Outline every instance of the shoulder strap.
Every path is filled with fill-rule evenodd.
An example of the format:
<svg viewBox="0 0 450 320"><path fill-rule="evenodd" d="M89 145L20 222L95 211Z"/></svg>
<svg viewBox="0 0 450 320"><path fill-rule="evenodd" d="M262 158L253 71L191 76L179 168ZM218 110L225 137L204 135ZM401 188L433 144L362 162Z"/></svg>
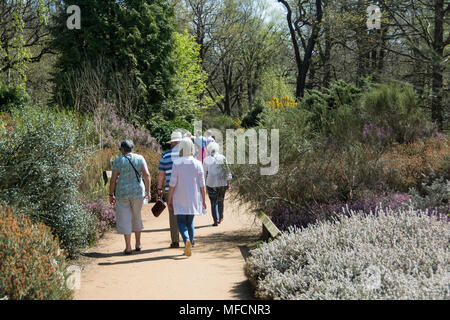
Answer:
<svg viewBox="0 0 450 320"><path fill-rule="evenodd" d="M129 162L133 168L135 172L138 184L139 183L140 183L141 176L139 172L137 171L132 162L127 156L124 156Z"/></svg>

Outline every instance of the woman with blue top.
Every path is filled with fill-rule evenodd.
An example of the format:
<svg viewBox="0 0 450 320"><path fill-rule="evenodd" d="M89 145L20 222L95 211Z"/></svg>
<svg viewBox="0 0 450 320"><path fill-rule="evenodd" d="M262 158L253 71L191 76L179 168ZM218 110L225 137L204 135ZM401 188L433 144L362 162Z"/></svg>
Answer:
<svg viewBox="0 0 450 320"><path fill-rule="evenodd" d="M131 232L135 233L136 246L135 247L136 251L141 251L141 233L143 226L141 212L144 198L150 199L150 176L146 162L143 156L132 153L134 146L132 141L128 140L121 142L120 149L122 155L115 160L112 169L112 174L109 191L110 203L116 206L116 218L117 232L124 235L126 248L124 254L132 254L131 241Z"/></svg>
<svg viewBox="0 0 450 320"><path fill-rule="evenodd" d="M178 228L185 244L185 256L191 256L191 247L194 243L194 216L206 213L206 195L204 174L202 163L193 157L194 153L194 145L191 139L185 137L179 145L180 153L180 158L174 161L172 169L172 173L169 186L168 203L169 209L173 210L178 222Z"/></svg>
<svg viewBox="0 0 450 320"><path fill-rule="evenodd" d="M207 147L211 142L215 142L214 138L211 135L211 131L209 131L209 130L205 132L205 137L202 136L202 134L201 130L197 130L195 138L193 137L192 137L197 148L196 158L203 163L204 161L208 156Z"/></svg>

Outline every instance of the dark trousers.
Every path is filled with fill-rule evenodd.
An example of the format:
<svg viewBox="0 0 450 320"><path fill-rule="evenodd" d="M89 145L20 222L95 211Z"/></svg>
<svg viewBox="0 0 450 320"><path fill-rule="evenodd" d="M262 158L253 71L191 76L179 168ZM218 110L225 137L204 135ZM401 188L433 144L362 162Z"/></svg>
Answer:
<svg viewBox="0 0 450 320"><path fill-rule="evenodd" d="M208 195L210 199L211 205L211 209L213 220L214 222L218 222L218 221L223 219L224 207L224 200L226 191L226 187L208 187L207 185L207 189Z"/></svg>

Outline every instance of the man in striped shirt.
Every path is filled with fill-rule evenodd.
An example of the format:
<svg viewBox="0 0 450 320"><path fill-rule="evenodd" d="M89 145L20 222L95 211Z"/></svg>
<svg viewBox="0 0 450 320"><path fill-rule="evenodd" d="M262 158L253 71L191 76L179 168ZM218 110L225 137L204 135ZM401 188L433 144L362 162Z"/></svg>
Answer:
<svg viewBox="0 0 450 320"><path fill-rule="evenodd" d="M169 189L170 177L171 177L173 162L179 158L179 144L183 138L182 133L178 131L174 131L171 136L171 140L168 142L172 147L168 151L164 152L160 161L158 169L159 170L158 189L158 200L163 196L163 189L167 195ZM172 242L170 246L172 248L179 248L179 235L176 216L174 215L174 211L169 209L169 219L171 238Z"/></svg>

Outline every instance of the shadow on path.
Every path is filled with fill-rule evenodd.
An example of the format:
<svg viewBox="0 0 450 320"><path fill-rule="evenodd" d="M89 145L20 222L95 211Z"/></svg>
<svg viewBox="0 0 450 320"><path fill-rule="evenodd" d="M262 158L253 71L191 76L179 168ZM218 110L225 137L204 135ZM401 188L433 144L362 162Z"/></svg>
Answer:
<svg viewBox="0 0 450 320"><path fill-rule="evenodd" d="M93 252L83 253L81 255L86 257L99 259L101 258L105 258L118 257L125 256L123 252L121 250L120 252L108 253ZM139 253L140 254L150 253L162 251L163 250L167 248L156 248L158 249L153 249L141 250ZM137 253L135 253L133 250L133 254L137 254L139 254Z"/></svg>
<svg viewBox="0 0 450 320"><path fill-rule="evenodd" d="M240 300L255 300L254 296L252 294L253 290L252 288L249 280L244 280L244 281L234 284L230 292L231 293L233 298Z"/></svg>
<svg viewBox="0 0 450 320"><path fill-rule="evenodd" d="M140 231L143 233L147 233L164 232L169 232L170 230L170 228L164 228L160 229L156 229L144 230ZM211 225L195 226L195 229L200 229L205 228L212 227L212 223Z"/></svg>
<svg viewBox="0 0 450 320"><path fill-rule="evenodd" d="M163 260L169 259L174 260L183 260L189 258L183 255L185 254L179 254L177 255L171 255L161 256L146 258L131 260L115 262L104 262L98 263L98 265L105 266L119 265L135 263L145 262Z"/></svg>
<svg viewBox="0 0 450 320"><path fill-rule="evenodd" d="M246 246L253 243L257 240L259 236L252 233L250 233L246 230L241 230L237 231L229 231L219 232L203 236L194 236L196 243L196 251L205 252L211 253L222 259L228 255L233 253L236 248L240 248L239 249L244 260L248 257L249 253L249 248ZM214 244L214 246L202 246L203 243ZM197 243L199 244L197 248Z"/></svg>

